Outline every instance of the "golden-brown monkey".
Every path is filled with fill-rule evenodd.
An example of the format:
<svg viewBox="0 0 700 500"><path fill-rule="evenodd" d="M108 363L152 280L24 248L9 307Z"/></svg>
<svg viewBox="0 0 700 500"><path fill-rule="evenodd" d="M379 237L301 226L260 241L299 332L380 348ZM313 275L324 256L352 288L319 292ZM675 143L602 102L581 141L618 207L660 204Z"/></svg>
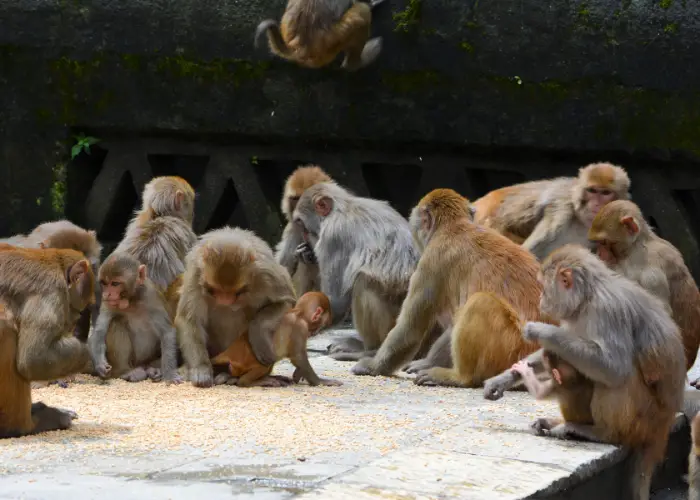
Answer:
<svg viewBox="0 0 700 500"><path fill-rule="evenodd" d="M66 331L72 315L69 283L73 283L75 289L84 291L86 297L94 287L94 278L90 264L83 254L74 250L4 248L0 253L0 296L11 320L6 319L0 322L0 437L13 437L47 431L69 428L76 415L72 412L49 407L42 403L32 403L30 382L59 379L80 372L89 362L88 347Z"/></svg>
<svg viewBox="0 0 700 500"><path fill-rule="evenodd" d="M681 336L664 303L634 282L613 271L587 249L578 245L566 245L552 253L542 264L540 279L543 284L540 306L542 312L560 320L562 326L532 322L525 324L522 337L540 344L542 349L528 357L527 361L537 372L542 370L542 350L553 351L594 384L591 406L593 426L545 418L534 421L533 427L537 433L565 439L577 438L626 446L637 452L633 480L633 499L648 500L652 473L656 465L664 456L668 438L676 413L682 408L686 375ZM497 399L516 380L510 370L486 382L483 394L489 399Z"/></svg>
<svg viewBox="0 0 700 500"><path fill-rule="evenodd" d="M410 223L415 240L423 251L416 270L410 280L409 290L396 323L374 358L364 358L351 370L358 375L389 375L411 358L420 342L439 318L452 324L451 335L448 330L429 352L427 363L420 370L414 382L421 384L476 387L486 379L510 367L519 359L536 349L537 345L525 343L521 336L521 326L526 320L541 319L538 304L537 261L529 252L496 232L472 222L472 209L467 199L450 189L437 189L427 194L411 212ZM430 360L443 350L450 352L448 366L437 366Z"/></svg>
<svg viewBox="0 0 700 500"><path fill-rule="evenodd" d="M221 353L247 330L251 348L260 364L271 366L278 359L273 344L273 337L281 322L283 317L296 301L292 281L286 269L275 261L271 247L252 232L238 228L225 227L204 234L187 256L187 269L184 276L175 322L179 344L189 373L189 378L196 387L210 387L213 383L213 369L210 358Z"/></svg>
<svg viewBox="0 0 700 500"><path fill-rule="evenodd" d="M149 378L156 381L162 378L168 383L181 383L182 379L177 371L177 338L173 322L173 313L164 295L146 276L147 267L126 252L114 252L105 261L98 272L102 288L102 309L96 326L88 340L95 372L101 377L120 378L132 382L139 382ZM155 365L160 358L160 369Z"/></svg>
<svg viewBox="0 0 700 500"><path fill-rule="evenodd" d="M691 422L691 448L688 460L688 482L689 486L688 495L688 500L700 500L700 413L696 413Z"/></svg>
<svg viewBox="0 0 700 500"><path fill-rule="evenodd" d="M281 203L281 209L287 221L282 237L276 248L276 260L287 269L292 277L297 294L301 295L309 291L320 289L319 269L312 246L304 240L303 227L293 222L293 213L301 196L306 189L321 182L334 182L318 165L306 165L298 168L287 178Z"/></svg>
<svg viewBox="0 0 700 500"><path fill-rule="evenodd" d="M385 0L371 0L367 2L355 0L289 0L279 26L272 18L260 22L255 34L255 45L257 49L263 35L267 34L269 48L276 55L304 67L311 68L319 68L330 64L342 52L346 53L341 67L352 72L374 61L381 52L382 44L381 37L370 39L372 9Z"/></svg>
<svg viewBox="0 0 700 500"><path fill-rule="evenodd" d="M184 273L185 265L184 261L187 253L196 242L196 236L192 229L194 213L195 192L187 181L179 177L164 176L154 178L144 187L142 206L126 229L124 237L114 252L127 252L148 267L149 279L163 291L180 275Z"/></svg>
<svg viewBox="0 0 700 500"><path fill-rule="evenodd" d="M46 222L39 225L28 235L17 235L1 241L16 246L27 248L41 248L72 249L83 253L91 263L93 275L96 275L100 265L100 256L102 247L97 238L95 231L84 229L67 220L57 220L59 221ZM100 303L99 286L96 286L95 299L81 314L75 328L75 336L85 343L88 336L91 324L94 327L99 311Z"/></svg>
<svg viewBox="0 0 700 500"><path fill-rule="evenodd" d="M589 234L589 239L596 244L597 255L612 269L634 281L669 305L673 319L680 328L685 349L686 369L690 369L694 364L700 344L700 292L680 253L672 244L656 235L644 219L639 207L634 202L621 200L608 203L598 214L593 221Z"/></svg>
<svg viewBox="0 0 700 500"><path fill-rule="evenodd" d="M319 292L308 292L300 297L295 306L284 316L280 325L272 338L277 361L288 358L296 368L292 378L296 384L303 378L312 386L322 385L335 386L343 385L340 381L319 378L309 362L306 343L310 334L330 324L331 319L330 304L327 297ZM226 382L230 385L247 386L277 386L285 384L277 378L269 377L273 367L260 364L254 356L245 332L228 349L211 360L213 364L228 363L230 375L233 377Z"/></svg>
<svg viewBox="0 0 700 500"><path fill-rule="evenodd" d="M518 243L531 252L541 261L553 250L569 243L587 245L588 230L595 215L606 204L617 199L629 199L630 180L624 168L608 163L594 163L580 169L578 177L565 177L524 183L495 190L474 202L476 222L490 227Z"/></svg>

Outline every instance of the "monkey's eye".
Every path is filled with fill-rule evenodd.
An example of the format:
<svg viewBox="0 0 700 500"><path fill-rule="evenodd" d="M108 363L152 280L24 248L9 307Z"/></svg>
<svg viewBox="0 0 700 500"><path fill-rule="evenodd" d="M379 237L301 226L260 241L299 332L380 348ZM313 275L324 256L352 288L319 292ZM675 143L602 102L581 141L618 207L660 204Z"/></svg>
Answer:
<svg viewBox="0 0 700 500"><path fill-rule="evenodd" d="M607 189L604 189L600 191L599 194L603 196L608 196L612 194L612 191Z"/></svg>
<svg viewBox="0 0 700 500"><path fill-rule="evenodd" d="M294 202L298 202L300 198L300 196L291 196L290 195L289 200Z"/></svg>
<svg viewBox="0 0 700 500"><path fill-rule="evenodd" d="M213 287L209 286L205 286L205 290L208 294L213 295L215 295L216 291L217 290Z"/></svg>
<svg viewBox="0 0 700 500"><path fill-rule="evenodd" d="M598 190L594 187L587 187L586 190L587 193L592 194L598 194Z"/></svg>
<svg viewBox="0 0 700 500"><path fill-rule="evenodd" d="M121 283L116 281L113 281L109 284L113 287L117 287L120 286Z"/></svg>
<svg viewBox="0 0 700 500"><path fill-rule="evenodd" d="M235 293L236 296L238 297L248 292L249 287L248 286L244 286Z"/></svg>

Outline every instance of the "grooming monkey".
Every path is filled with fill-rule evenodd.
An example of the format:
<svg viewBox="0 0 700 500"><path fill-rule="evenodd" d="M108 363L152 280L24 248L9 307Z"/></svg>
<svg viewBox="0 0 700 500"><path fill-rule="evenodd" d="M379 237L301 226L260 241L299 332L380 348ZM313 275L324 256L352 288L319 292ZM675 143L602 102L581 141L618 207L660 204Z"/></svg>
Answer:
<svg viewBox="0 0 700 500"><path fill-rule="evenodd" d="M289 0L279 26L273 19L264 20L258 25L255 35L255 45L257 49L263 35L267 34L269 48L273 54L307 68L318 68L331 64L342 51L346 54L341 67L352 72L371 63L379 56L382 46L382 37L370 38L372 15L372 9L385 0L371 0L367 3L355 0Z"/></svg>
<svg viewBox="0 0 700 500"><path fill-rule="evenodd" d="M487 378L513 365L516 361L537 348L521 340L521 326L525 320L541 319L538 304L537 262L529 252L496 232L472 222L472 208L467 199L450 189L436 189L425 196L413 210L409 219L414 238L423 252L416 270L411 278L409 290L396 323L374 358L364 358L351 370L358 375L390 375L412 358L418 345L438 320L447 330L429 351L427 359L417 362L419 374L414 381L418 384L476 387Z"/></svg>
<svg viewBox="0 0 700 500"><path fill-rule="evenodd" d="M624 168L607 163L593 163L579 170L578 177L564 177L547 180L528 182L495 190L474 202L475 222L491 227L532 252L539 261L543 260L550 252L568 243L588 244L588 230L595 215L606 204L617 199L629 199L630 180Z"/></svg>
<svg viewBox="0 0 700 500"><path fill-rule="evenodd" d="M86 345L66 332L77 312L71 310L70 284L88 298L94 293L94 278L89 261L79 252L71 250L4 248L0 252L0 294L5 310L5 318L0 323L0 437L15 437L47 431L69 428L77 414L70 411L49 407L40 402L32 404L30 382L60 379L82 371L89 362L89 353Z"/></svg>
<svg viewBox="0 0 700 500"><path fill-rule="evenodd" d="M321 275L321 290L330 299L333 322L341 322L351 305L353 321L362 341L349 336L329 346L329 356L339 360L357 360L364 356L373 355L394 325L419 256L413 242L407 221L386 202L356 196L334 183L325 182L314 185L306 189L299 200L294 213L294 222L304 228L305 236L314 249Z"/></svg>
<svg viewBox="0 0 700 500"><path fill-rule="evenodd" d="M29 235L18 235L0 241L15 246L26 248L43 248L70 249L78 251L85 255L90 262L93 274L97 274L100 264L100 256L102 248L97 239L95 231L84 229L67 220L60 220L39 224ZM88 336L91 324L94 328L100 305L99 287L96 286L95 300L81 314L75 328L75 336L84 343Z"/></svg>
<svg viewBox="0 0 700 500"><path fill-rule="evenodd" d="M251 349L260 364L270 366L277 361L273 338L284 316L295 303L295 294L291 279L287 270L275 261L271 248L253 232L237 228L224 227L204 234L187 256L187 267L183 280L175 321L179 344L188 369L190 382L199 387L210 387L213 383L213 369L210 359L226 350L231 344L247 331Z"/></svg>
<svg viewBox="0 0 700 500"><path fill-rule="evenodd" d="M634 282L611 270L587 249L577 245L566 245L552 253L542 264L541 275L543 290L540 306L542 312L561 321L562 326L528 322L523 331L523 337L558 355L594 384L591 402L592 425L569 422L560 423L559 419L539 419L532 424L537 433L565 439L577 438L626 446L636 451L632 491L636 500L648 500L652 473L657 463L663 459L669 434L677 411L682 408L686 373L683 358L683 347L679 330L662 302ZM489 399L496 399L515 383L516 378L510 370L485 383L484 394ZM538 372L542 369L542 349L527 358L527 362Z"/></svg>
<svg viewBox="0 0 700 500"><path fill-rule="evenodd" d="M550 378L544 381L540 381L531 366L524 359L513 365L512 370L518 373L522 378L524 384L530 394L538 400L548 398L553 396L557 398L562 416L564 421L590 425L594 423L591 411L591 401L593 393L593 382L587 379L570 364L552 352L544 350L542 354L542 363L544 371L549 373ZM552 423L552 427L559 424Z"/></svg>
<svg viewBox="0 0 700 500"><path fill-rule="evenodd" d="M320 378L313 369L308 359L307 344L308 337L331 322L330 305L327 297L319 292L308 292L300 297L296 304L284 317L273 338L274 348L278 361L288 357L295 367L293 380L296 384L303 378L312 386L322 385L335 386L343 385L338 381ZM212 364L228 363L231 377L226 383L243 387L256 385L267 386L279 386L284 384L277 378L269 377L273 367L260 364L253 354L246 334L242 335L225 351L212 359Z"/></svg>
<svg viewBox="0 0 700 500"><path fill-rule="evenodd" d="M302 294L314 290L320 290L320 285L319 269L312 246L304 239L303 227L293 222L293 213L301 196L306 189L321 182L334 182L318 165L306 165L298 168L287 178L281 203L281 209L287 221L282 237L276 248L276 260L287 269L292 277L297 293Z"/></svg>
<svg viewBox="0 0 700 500"><path fill-rule="evenodd" d="M700 344L700 292L680 253L672 244L656 235L644 219L639 207L634 202L621 200L612 202L605 206L594 219L589 232L589 239L596 244L596 255L612 269L632 280L669 305L673 319L680 328L685 351L686 369L689 370L694 364Z"/></svg>
<svg viewBox="0 0 700 500"><path fill-rule="evenodd" d="M157 381L162 378L169 383L183 382L177 371L177 338L172 319L172 312L167 301L160 290L146 276L147 267L132 256L124 252L114 252L105 260L99 271L99 280L102 286L102 307L97 324L88 341L95 372L101 377L120 378L132 382L139 382L149 378ZM160 358L160 368L155 364Z"/></svg>
<svg viewBox="0 0 700 500"><path fill-rule="evenodd" d="M688 500L700 500L700 413L696 413L691 422L691 448L688 460L688 482L689 486L688 495Z"/></svg>
<svg viewBox="0 0 700 500"><path fill-rule="evenodd" d="M125 252L130 254L147 267L149 272L149 279L163 291L185 270L185 256L195 243L197 238L192 229L194 210L195 192L187 181L179 177L164 176L153 178L144 188L141 208L126 228L124 237L114 252Z"/></svg>

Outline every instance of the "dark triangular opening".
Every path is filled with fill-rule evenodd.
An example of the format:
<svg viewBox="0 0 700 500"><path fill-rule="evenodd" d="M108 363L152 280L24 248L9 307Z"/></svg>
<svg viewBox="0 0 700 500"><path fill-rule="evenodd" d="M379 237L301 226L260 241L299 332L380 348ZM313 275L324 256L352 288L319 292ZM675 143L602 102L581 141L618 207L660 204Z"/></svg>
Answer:
<svg viewBox="0 0 700 500"><path fill-rule="evenodd" d="M200 184L205 174L210 158L210 156L194 155L147 154L148 161L151 166L154 177L161 176L180 176L186 180L196 189Z"/></svg>
<svg viewBox="0 0 700 500"><path fill-rule="evenodd" d="M408 216L412 208L418 201L421 194L417 192L423 171L420 166L407 164L403 165L371 163L362 164L362 173L371 198L388 201L392 207L404 216Z"/></svg>
<svg viewBox="0 0 700 500"><path fill-rule="evenodd" d="M679 209L685 222L696 241L700 241L700 190L694 189L688 190L672 190L671 194ZM660 233L659 236L664 237Z"/></svg>
<svg viewBox="0 0 700 500"><path fill-rule="evenodd" d="M249 228L249 224L242 205L237 194L235 187L232 180L228 178L226 185L213 213L206 226L205 231L219 228L226 225Z"/></svg>
<svg viewBox="0 0 700 500"><path fill-rule="evenodd" d="M86 220L84 212L85 208L86 193L90 191L104 164L108 151L98 145L91 146L89 154L85 153L79 155L74 159L68 162L66 168L66 175L65 214L68 219L79 225L84 225Z"/></svg>
<svg viewBox="0 0 700 500"><path fill-rule="evenodd" d="M471 193L473 193L471 196L475 199L485 195L489 192L504 187L524 182L527 180L524 174L512 171L483 169L467 169L466 174Z"/></svg>
<svg viewBox="0 0 700 500"><path fill-rule="evenodd" d="M134 186L131 174L127 170L121 178L115 190L115 195L109 208L98 237L100 241L107 244L119 242L122 238L126 227L138 205L139 199L138 194Z"/></svg>

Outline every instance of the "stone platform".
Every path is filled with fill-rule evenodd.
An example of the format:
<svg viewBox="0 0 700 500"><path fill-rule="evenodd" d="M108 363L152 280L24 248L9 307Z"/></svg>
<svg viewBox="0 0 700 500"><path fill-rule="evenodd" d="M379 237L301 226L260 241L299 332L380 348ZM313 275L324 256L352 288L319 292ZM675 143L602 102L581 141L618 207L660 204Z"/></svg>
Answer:
<svg viewBox="0 0 700 500"><path fill-rule="evenodd" d="M82 377L65 390L55 386L34 391L34 399L75 410L80 415L73 430L0 442L0 498L46 499L50 497L82 499L214 499L243 498L270 499L431 499L454 498L477 500L592 498L623 498L614 491L624 480L624 452L612 446L558 441L529 435L528 424L536 417L556 414L555 403L535 401L524 393L512 392L496 403L482 399L481 390L416 387L407 375L391 378L353 377L349 372L352 363L339 363L320 354L336 331L311 339L312 363L320 375L343 380L343 387L235 388L196 389L188 383L175 388L149 382L130 384L120 381L103 384L91 377ZM276 369L279 374L291 374L292 368L286 361Z"/></svg>

